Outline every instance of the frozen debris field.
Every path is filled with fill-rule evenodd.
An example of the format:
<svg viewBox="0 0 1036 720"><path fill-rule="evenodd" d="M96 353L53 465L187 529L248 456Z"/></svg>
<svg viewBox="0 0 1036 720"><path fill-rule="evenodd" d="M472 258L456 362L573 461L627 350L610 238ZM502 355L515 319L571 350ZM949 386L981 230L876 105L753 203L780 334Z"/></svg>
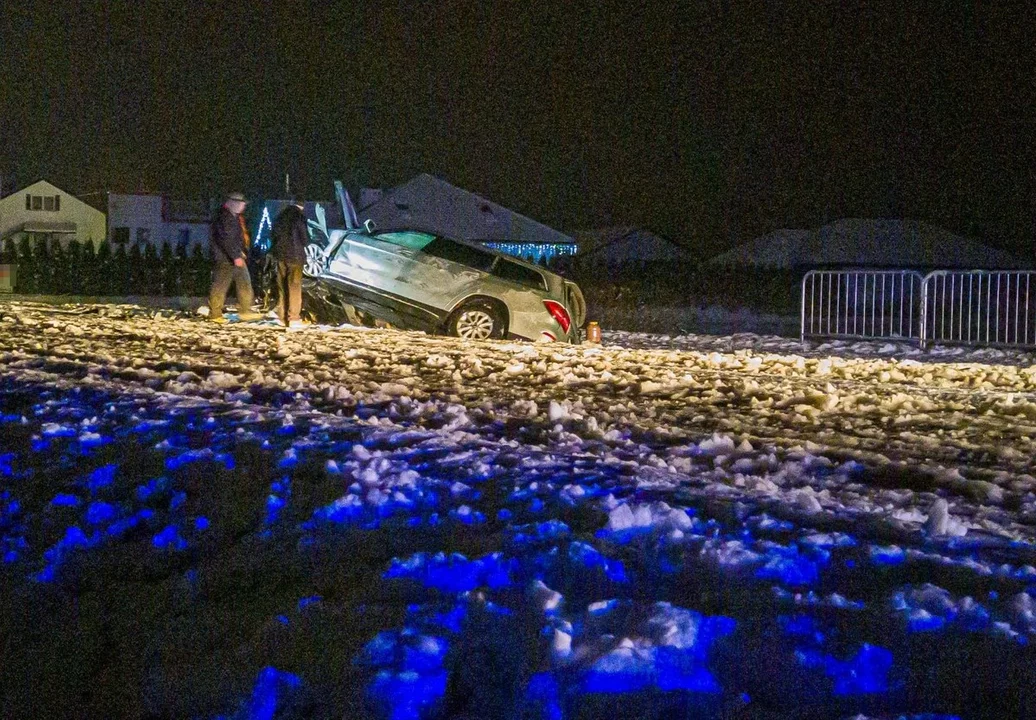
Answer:
<svg viewBox="0 0 1036 720"><path fill-rule="evenodd" d="M1036 716L1036 480L1033 476L1036 382L1030 354L945 350L920 356L904 345L824 344L807 349L781 338L609 335L601 347L464 342L390 330L216 326L186 315L122 306L53 307L0 303L0 717L756 718L995 718Z"/></svg>

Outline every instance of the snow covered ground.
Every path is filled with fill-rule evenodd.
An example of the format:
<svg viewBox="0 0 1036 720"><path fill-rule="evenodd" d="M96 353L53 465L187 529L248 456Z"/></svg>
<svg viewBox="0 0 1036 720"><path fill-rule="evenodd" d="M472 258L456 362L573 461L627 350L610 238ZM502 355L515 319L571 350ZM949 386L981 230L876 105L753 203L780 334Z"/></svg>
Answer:
<svg viewBox="0 0 1036 720"><path fill-rule="evenodd" d="M216 326L180 313L123 306L50 307L6 302L0 308L0 638L0 715L217 717L509 717L572 718L627 717L1035 717L1036 499L1032 446L1036 422L1036 371L1030 354L946 349L922 355L906 345L828 343L809 346L774 337L669 337L608 333L603 347L469 342L385 330Z"/></svg>

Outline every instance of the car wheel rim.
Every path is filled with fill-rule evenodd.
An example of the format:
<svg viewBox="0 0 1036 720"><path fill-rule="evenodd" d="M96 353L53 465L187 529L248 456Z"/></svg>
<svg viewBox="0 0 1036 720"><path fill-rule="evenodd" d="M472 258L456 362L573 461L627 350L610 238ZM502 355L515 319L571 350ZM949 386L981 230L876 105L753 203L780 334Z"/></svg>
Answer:
<svg viewBox="0 0 1036 720"><path fill-rule="evenodd" d="M314 244L306 245L305 252L305 257L304 274L311 276L318 276L321 270L321 250L318 245Z"/></svg>
<svg viewBox="0 0 1036 720"><path fill-rule="evenodd" d="M466 339L486 339L492 336L495 324L492 317L486 312L482 310L469 310L462 313L459 317L456 324L457 335Z"/></svg>

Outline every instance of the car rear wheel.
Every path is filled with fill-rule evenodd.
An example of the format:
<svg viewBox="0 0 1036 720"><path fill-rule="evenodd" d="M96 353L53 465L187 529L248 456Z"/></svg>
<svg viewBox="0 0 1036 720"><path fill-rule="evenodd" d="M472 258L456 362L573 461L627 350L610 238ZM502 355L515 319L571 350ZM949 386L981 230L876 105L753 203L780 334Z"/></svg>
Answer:
<svg viewBox="0 0 1036 720"><path fill-rule="evenodd" d="M504 320L499 310L489 303L483 302L470 302L460 307L451 315L448 325L448 331L450 335L470 340L498 339L504 336Z"/></svg>

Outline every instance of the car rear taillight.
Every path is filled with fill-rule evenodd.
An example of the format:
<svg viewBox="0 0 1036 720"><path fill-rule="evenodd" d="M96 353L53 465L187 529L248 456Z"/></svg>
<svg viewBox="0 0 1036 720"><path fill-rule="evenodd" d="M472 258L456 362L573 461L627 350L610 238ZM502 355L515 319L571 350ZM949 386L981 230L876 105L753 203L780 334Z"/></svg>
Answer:
<svg viewBox="0 0 1036 720"><path fill-rule="evenodd" d="M561 327L563 332L567 333L571 325L571 319L569 313L561 304L551 300L544 300L543 303L548 311Z"/></svg>

